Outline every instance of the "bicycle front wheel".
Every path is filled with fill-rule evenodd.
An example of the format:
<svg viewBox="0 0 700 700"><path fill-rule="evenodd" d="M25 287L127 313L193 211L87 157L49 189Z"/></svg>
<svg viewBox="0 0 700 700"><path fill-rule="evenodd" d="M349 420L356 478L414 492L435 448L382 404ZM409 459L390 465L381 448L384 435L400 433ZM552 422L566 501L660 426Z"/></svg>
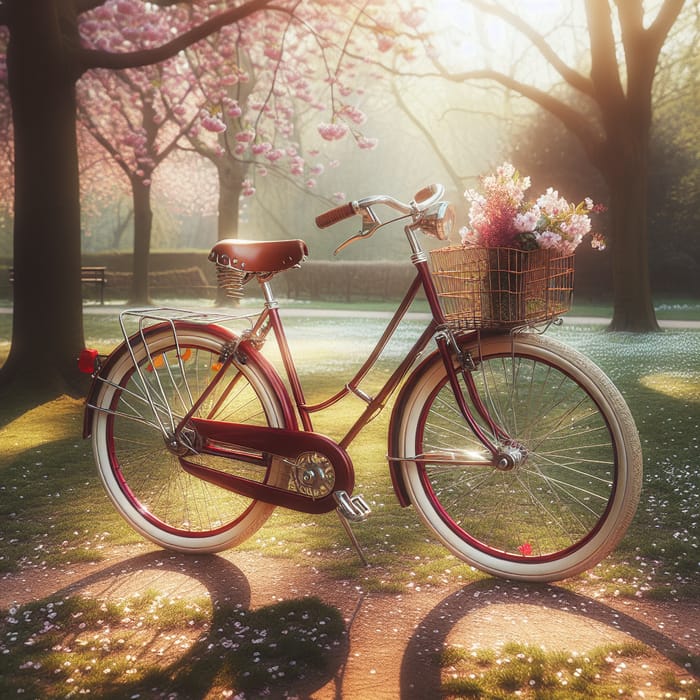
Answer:
<svg viewBox="0 0 700 700"><path fill-rule="evenodd" d="M261 527L273 510L274 506L239 495L187 473L181 466L178 453L166 434L192 406L221 367L221 355L234 336L221 327L177 325L177 342L169 325L146 333L146 340L132 341L133 357L125 343L118 349L96 398L92 429L93 452L101 479L115 507L134 529L164 548L186 552L214 552L239 544ZM232 363L227 375L197 411L196 417L287 428L278 396L265 372L251 357L245 364ZM187 454L187 459L257 481L282 487L286 477L279 460L273 459L265 466L245 461L199 456L193 452Z"/></svg>
<svg viewBox="0 0 700 700"><path fill-rule="evenodd" d="M568 346L534 334L486 337L469 349L477 365L472 374L477 392L492 421L478 416L480 426L511 460L499 465L476 437L460 413L440 357L423 365L409 384L397 409L401 412L392 441L395 456L403 459L401 471L408 496L427 526L458 557L481 570L506 578L534 581L551 581L566 578L593 567L617 545L634 516L642 484L642 449L631 414L618 390L595 364Z"/></svg>

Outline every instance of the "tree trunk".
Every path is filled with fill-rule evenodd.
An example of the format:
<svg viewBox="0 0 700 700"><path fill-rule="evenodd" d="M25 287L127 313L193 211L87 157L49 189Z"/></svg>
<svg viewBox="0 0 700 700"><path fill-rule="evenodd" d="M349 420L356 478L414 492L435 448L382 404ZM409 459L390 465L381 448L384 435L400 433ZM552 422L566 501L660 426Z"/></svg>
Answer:
<svg viewBox="0 0 700 700"><path fill-rule="evenodd" d="M218 240L238 237L240 199L242 192L242 184L247 172L247 166L231 159L221 159L224 161L217 163L219 186L218 215Z"/></svg>
<svg viewBox="0 0 700 700"><path fill-rule="evenodd" d="M653 305L649 275L649 240L647 210L647 168L640 166L609 181L611 222L613 234L611 238L611 257L613 276L613 316L609 329L616 331L647 332L659 330Z"/></svg>
<svg viewBox="0 0 700 700"><path fill-rule="evenodd" d="M76 44L75 16L58 16L58 10L47 9L46 0L24 0L13 4L7 55L8 86L12 103L15 151L14 298L12 345L7 361L0 372L0 387L3 392L36 391L49 398L81 384L75 359L84 345L80 272L80 231L79 178L75 124L76 103L75 84L77 74L60 33L74 29Z"/></svg>
<svg viewBox="0 0 700 700"><path fill-rule="evenodd" d="M150 249L153 218L150 199L151 186L135 175L131 180L133 200L134 224L134 243L132 283L129 304L146 305L150 304L149 274L150 260Z"/></svg>
<svg viewBox="0 0 700 700"><path fill-rule="evenodd" d="M217 234L218 240L229 238L238 238L240 199L243 187L241 187L247 171L246 166L232 159L224 159L216 163L219 183ZM225 290L219 287L217 291L216 302L217 306L229 306L239 302L227 296Z"/></svg>

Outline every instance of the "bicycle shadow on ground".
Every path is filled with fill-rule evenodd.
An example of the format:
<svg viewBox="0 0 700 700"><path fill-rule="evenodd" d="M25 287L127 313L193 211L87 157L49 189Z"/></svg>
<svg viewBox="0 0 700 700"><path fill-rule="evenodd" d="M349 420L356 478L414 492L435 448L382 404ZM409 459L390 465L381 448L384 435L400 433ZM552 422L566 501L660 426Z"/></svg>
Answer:
<svg viewBox="0 0 700 700"><path fill-rule="evenodd" d="M281 665L289 660L303 671L302 678L292 682L306 697L331 681L345 664L348 651L348 635L343 622L339 642L324 657L325 667L295 657L282 642L278 653L264 649L266 643L272 650L279 638L265 640L264 622L277 615L286 615L290 622L289 641L301 648L309 639L294 637L307 608L313 621L314 613L332 613L335 609L318 601L308 609L309 599L289 600L267 607L266 618L255 617L260 610L250 611L251 591L248 579L236 565L217 555L192 555L155 551L122 560L99 571L75 580L45 599L53 601L80 596L106 601L122 601L137 596L155 593L171 600L177 599L210 601L212 615L204 633L187 649L179 649L176 644L166 651L164 663L157 668L157 678L168 679L168 687L158 688L167 697L172 693L195 700L206 697L223 682L257 663L259 667ZM155 692L151 679L131 683L126 679L115 689L107 686L100 696L106 698L149 696ZM264 696L268 698L287 697L290 683L288 679L274 680L274 675L269 673L267 685L246 687L245 698ZM155 622L153 626L151 646L161 632ZM255 645L252 659L245 654L251 643ZM183 620L181 627L186 633L187 622Z"/></svg>
<svg viewBox="0 0 700 700"><path fill-rule="evenodd" d="M505 643L519 642L525 645L541 646L548 650L577 651L586 652L598 646L627 637L627 641L636 641L650 647L678 668L678 672L699 678L699 657L656 628L599 601L553 585L527 584L489 579L465 586L445 598L427 614L417 626L407 645L402 661L400 679L401 699L441 697L441 669L436 657L447 645L459 645L468 652L474 645L484 649L497 649Z"/></svg>

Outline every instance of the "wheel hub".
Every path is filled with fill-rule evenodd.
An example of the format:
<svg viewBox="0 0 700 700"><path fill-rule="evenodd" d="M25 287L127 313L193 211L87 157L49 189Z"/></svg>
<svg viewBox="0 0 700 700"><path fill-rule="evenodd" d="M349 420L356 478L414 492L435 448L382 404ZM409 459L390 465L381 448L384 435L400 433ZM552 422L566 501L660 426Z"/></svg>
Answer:
<svg viewBox="0 0 700 700"><path fill-rule="evenodd" d="M179 457L196 452L197 433L193 428L186 427L177 434L167 434L164 439L166 447L169 451Z"/></svg>
<svg viewBox="0 0 700 700"><path fill-rule="evenodd" d="M511 471L522 465L525 461L527 457L527 451L523 445L519 444L512 444L504 447L495 457L495 465L498 470L506 472Z"/></svg>

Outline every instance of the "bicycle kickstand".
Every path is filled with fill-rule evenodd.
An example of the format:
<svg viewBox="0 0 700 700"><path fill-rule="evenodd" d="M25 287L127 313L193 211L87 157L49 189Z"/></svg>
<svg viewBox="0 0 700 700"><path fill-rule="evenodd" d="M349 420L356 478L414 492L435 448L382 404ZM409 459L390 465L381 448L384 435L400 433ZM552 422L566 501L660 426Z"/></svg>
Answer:
<svg viewBox="0 0 700 700"><path fill-rule="evenodd" d="M334 493L334 497L339 506L336 509L339 519L364 566L369 566L363 552L360 544L351 526L350 522L361 522L367 519L371 511L370 507L362 497L358 495L350 497L345 491L339 491Z"/></svg>

